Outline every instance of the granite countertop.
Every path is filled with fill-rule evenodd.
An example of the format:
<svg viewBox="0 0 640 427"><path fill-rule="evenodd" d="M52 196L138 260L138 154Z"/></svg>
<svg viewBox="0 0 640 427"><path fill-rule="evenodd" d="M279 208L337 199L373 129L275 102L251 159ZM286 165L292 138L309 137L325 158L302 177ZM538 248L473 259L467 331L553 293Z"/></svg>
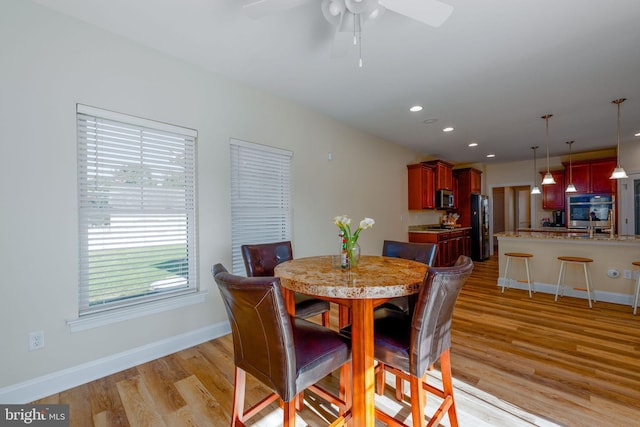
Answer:
<svg viewBox="0 0 640 427"><path fill-rule="evenodd" d="M565 240L574 241L582 243L628 243L636 245L640 245L640 236L632 235L616 235L612 237L607 233L597 233L591 238L586 231L568 232L558 232L558 230L552 230L551 232L537 231L522 231L498 233L494 235L499 238L527 239L532 239Z"/></svg>
<svg viewBox="0 0 640 427"><path fill-rule="evenodd" d="M415 233L413 232L422 233L446 233L451 232L471 229L471 227L465 227L455 226L451 228L443 228L438 224L428 224L424 225L416 225L408 227L408 232Z"/></svg>
<svg viewBox="0 0 640 427"><path fill-rule="evenodd" d="M370 256L362 255L356 268L344 269L333 267L332 256L321 256L295 259L278 264L275 268L275 275L280 277L283 287L310 295L332 298L347 299L364 299L387 298L418 293L427 270L426 264L405 259L380 256Z"/></svg>

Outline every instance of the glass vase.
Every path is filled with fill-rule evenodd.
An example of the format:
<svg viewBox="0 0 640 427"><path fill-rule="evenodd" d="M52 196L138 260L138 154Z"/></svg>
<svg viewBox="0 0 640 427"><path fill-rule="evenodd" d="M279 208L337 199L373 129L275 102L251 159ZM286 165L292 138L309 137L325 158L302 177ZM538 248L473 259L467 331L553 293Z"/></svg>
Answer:
<svg viewBox="0 0 640 427"><path fill-rule="evenodd" d="M349 268L353 268L357 267L360 257L360 246L357 242L353 242L353 243L347 245L348 256L349 262Z"/></svg>

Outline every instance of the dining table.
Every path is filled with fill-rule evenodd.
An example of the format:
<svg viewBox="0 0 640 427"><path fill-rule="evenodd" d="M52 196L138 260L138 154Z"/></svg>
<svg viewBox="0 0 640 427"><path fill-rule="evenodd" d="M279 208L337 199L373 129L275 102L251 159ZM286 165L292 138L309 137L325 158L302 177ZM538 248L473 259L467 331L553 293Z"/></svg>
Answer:
<svg viewBox="0 0 640 427"><path fill-rule="evenodd" d="M277 265L274 274L280 279L288 310L291 315L295 314L294 291L339 304L340 308L340 328L350 321L351 325L352 355L352 425L359 427L373 427L375 423L375 400L374 321L374 308L391 298L418 293L427 271L427 265L419 262L398 258L361 255L356 267L342 268L336 260L336 256L327 255L293 259Z"/></svg>

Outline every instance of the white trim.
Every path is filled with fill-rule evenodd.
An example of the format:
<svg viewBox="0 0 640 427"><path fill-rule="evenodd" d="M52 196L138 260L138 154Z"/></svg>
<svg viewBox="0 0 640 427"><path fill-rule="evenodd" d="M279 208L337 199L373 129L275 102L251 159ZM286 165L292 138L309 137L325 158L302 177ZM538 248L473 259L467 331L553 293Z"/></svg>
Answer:
<svg viewBox="0 0 640 427"><path fill-rule="evenodd" d="M208 292L207 290L199 291L155 301L147 302L127 307L122 307L112 310L70 319L66 321L70 331L73 333L95 328L127 320L133 319L190 305L203 303Z"/></svg>
<svg viewBox="0 0 640 427"><path fill-rule="evenodd" d="M634 295L618 293L606 291L601 291L597 289L592 289L593 295L595 295L596 301L608 302L623 305L633 306L633 301ZM555 295L557 284L550 284L538 282L532 282L532 288L535 292ZM572 297L584 299L587 299L586 291L575 290L569 286L564 286L564 297ZM509 288L504 287L506 293L510 289L528 290L528 286L526 282L524 283L511 279L509 284ZM497 286L502 287L505 279L501 276L497 282ZM535 299L535 294L533 294L533 299ZM562 298L559 294L558 299Z"/></svg>
<svg viewBox="0 0 640 427"><path fill-rule="evenodd" d="M0 402L7 404L25 404L106 376L205 342L230 333L230 326L228 320L162 340L69 368L48 374L6 387L0 388Z"/></svg>
<svg viewBox="0 0 640 427"><path fill-rule="evenodd" d="M85 114L107 119L160 130L186 135L197 139L198 134L197 130L171 124L148 119L98 108L77 103L77 113Z"/></svg>

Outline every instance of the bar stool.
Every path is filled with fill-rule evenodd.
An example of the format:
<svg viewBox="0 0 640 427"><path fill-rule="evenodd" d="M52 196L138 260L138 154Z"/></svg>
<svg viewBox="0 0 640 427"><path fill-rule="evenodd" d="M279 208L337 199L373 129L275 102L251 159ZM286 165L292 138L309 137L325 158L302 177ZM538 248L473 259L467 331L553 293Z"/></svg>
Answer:
<svg viewBox="0 0 640 427"><path fill-rule="evenodd" d="M585 276L586 288L589 303L589 307L592 308L592 299L594 303L597 302L595 296L595 291L592 298L591 294L591 278L590 271L588 267L588 264L593 262L593 259L580 257L564 256L559 256L557 259L561 261L560 271L558 281L555 297L555 302L557 299L561 284L564 286L564 282L566 270L566 264L578 264L583 266Z"/></svg>
<svg viewBox="0 0 640 427"><path fill-rule="evenodd" d="M527 275L527 281L528 285L529 297L532 298L532 285L530 268L529 263L529 258L533 258L533 254L525 253L509 252L504 254L506 257L506 262L504 278L502 286L502 293L504 293L505 283L507 288L509 288L508 282L509 280L509 272L510 264L512 259L518 259L524 261Z"/></svg>
<svg viewBox="0 0 640 427"><path fill-rule="evenodd" d="M636 282L636 286L634 302L633 307L633 314L636 315L638 305L638 301L640 292L640 275L639 275ZM631 263L635 266L639 266L640 268L640 262L633 262Z"/></svg>

